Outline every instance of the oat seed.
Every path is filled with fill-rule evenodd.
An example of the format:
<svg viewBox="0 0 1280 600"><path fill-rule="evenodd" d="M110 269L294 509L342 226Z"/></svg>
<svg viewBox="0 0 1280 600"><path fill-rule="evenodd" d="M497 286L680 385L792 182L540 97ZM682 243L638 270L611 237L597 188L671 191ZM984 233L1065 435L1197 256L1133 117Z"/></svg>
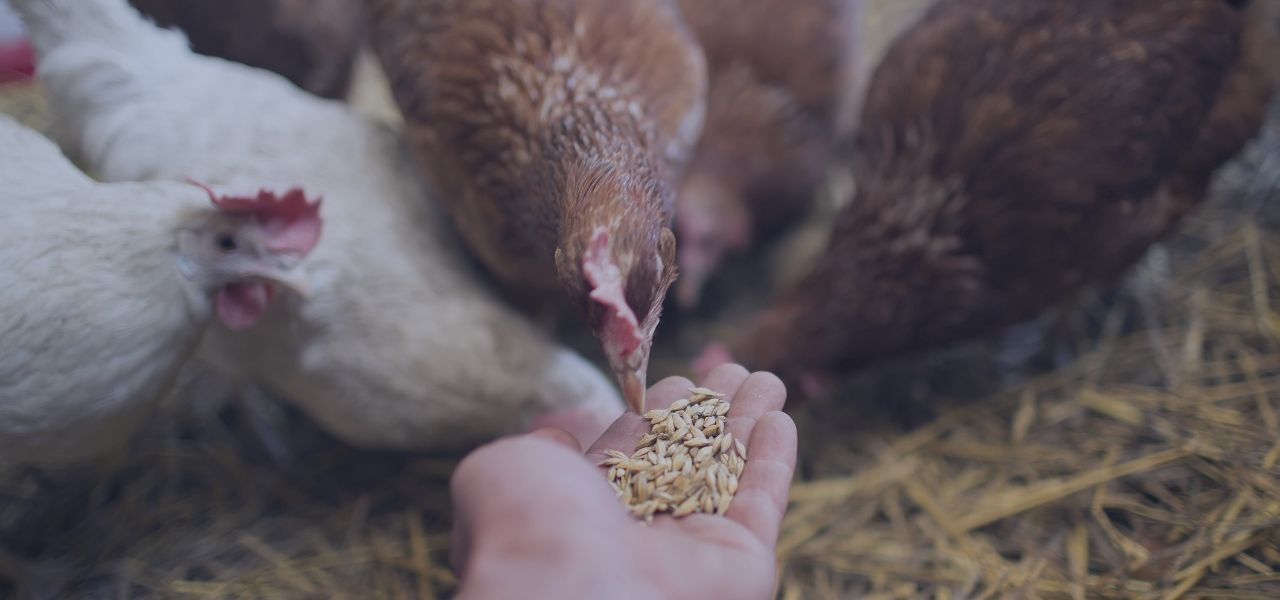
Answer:
<svg viewBox="0 0 1280 600"><path fill-rule="evenodd" d="M676 401L668 408L649 411L644 416L650 424L650 431L643 436L631 456L615 450L606 451L607 476L616 493L632 515L647 523L656 515L667 513L679 518L696 512L725 515L739 484L739 479L745 467L746 445L728 433L725 426L730 404L719 394L703 388L694 388L689 398Z"/></svg>

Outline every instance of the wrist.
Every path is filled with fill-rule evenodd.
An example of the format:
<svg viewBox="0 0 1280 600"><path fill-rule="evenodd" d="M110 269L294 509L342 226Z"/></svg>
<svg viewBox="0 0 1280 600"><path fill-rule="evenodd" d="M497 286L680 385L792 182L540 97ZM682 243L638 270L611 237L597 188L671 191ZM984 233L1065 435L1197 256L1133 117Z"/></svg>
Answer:
<svg viewBox="0 0 1280 600"><path fill-rule="evenodd" d="M485 540L477 540L472 547L460 585L459 600L473 600L507 598L591 598L643 599L661 597L658 587L647 577L647 570L629 560L624 543L608 544L596 542L594 538L569 539L566 535L543 535L527 530L517 534L510 533Z"/></svg>

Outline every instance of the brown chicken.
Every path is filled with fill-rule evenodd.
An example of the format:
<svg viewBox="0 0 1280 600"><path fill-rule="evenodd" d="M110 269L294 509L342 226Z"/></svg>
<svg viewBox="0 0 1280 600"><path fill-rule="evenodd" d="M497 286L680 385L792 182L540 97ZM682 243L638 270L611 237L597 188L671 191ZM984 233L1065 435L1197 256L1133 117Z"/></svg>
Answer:
<svg viewBox="0 0 1280 600"><path fill-rule="evenodd" d="M750 366L800 376L856 367L875 360L960 340L1029 318L1084 286L1113 281L1201 199L1214 169L1238 152L1260 127L1275 79L1274 20L1252 12L1274 11L1275 0L1078 0L1070 3L1021 0L943 0L892 46L870 82L856 144L856 198L839 214L826 252L805 279L766 310L729 349Z"/></svg>
<svg viewBox="0 0 1280 600"><path fill-rule="evenodd" d="M709 71L707 114L703 134L677 199L676 231L680 242L680 278L676 285L676 298L684 307L695 305L706 280L727 253L745 250L754 239L764 241L807 212L827 168L835 136L836 109L849 86L844 78L850 73L862 0L681 0L680 6L706 53Z"/></svg>
<svg viewBox="0 0 1280 600"><path fill-rule="evenodd" d="M164 27L175 27L185 32L195 52L238 62L278 73L305 90L324 97L337 98L346 94L356 58L366 27L361 0L129 0L140 11Z"/></svg>
<svg viewBox="0 0 1280 600"><path fill-rule="evenodd" d="M377 49L426 174L452 212L464 239L496 276L514 289L539 295L566 292L599 340L631 408L642 407L649 351L666 292L676 275L676 243L669 226L676 184L700 132L705 105L706 61L672 0L369 0Z"/></svg>

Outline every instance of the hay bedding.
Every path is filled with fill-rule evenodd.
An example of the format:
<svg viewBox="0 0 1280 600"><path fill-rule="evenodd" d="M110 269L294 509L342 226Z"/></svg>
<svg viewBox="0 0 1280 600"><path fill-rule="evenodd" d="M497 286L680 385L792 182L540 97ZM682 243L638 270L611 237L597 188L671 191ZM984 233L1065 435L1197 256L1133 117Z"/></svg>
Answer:
<svg viewBox="0 0 1280 600"><path fill-rule="evenodd" d="M860 376L831 401L800 407L801 465L779 547L779 598L1279 598L1280 583L1280 317L1280 230L1266 202L1280 199L1280 117L1256 149L1227 172L1213 202L1139 270L1118 300L1089 302L1076 317L1085 324L1071 361L1041 375L1005 369L986 342ZM446 483L456 458L360 453L337 444L297 415L267 404L289 445L286 458L262 446L242 415L216 402L226 391L195 374L126 454L106 465L77 472L0 472L0 598L19 595L89 598L403 598L448 596L456 585L448 565L449 510ZM0 94L0 109L47 130L48 116L33 89ZM1156 329L1141 330L1139 315L1159 319Z"/></svg>
<svg viewBox="0 0 1280 600"><path fill-rule="evenodd" d="M848 403L816 406L800 412L803 478L795 484L779 547L781 598L1280 598L1280 324L1273 307L1280 292L1280 242L1272 203L1280 199L1280 106L1258 146L1224 173L1213 200L1135 272L1118 301L1091 303L1078 315L1092 323L1074 362L987 396L978 391L990 381L981 367L991 344L974 344L924 366L895 367L860 378L843 391ZM903 414L925 400L937 414L916 428L899 429ZM1161 320L1154 329L1137 329L1142 311ZM894 416L868 407L897 403Z"/></svg>

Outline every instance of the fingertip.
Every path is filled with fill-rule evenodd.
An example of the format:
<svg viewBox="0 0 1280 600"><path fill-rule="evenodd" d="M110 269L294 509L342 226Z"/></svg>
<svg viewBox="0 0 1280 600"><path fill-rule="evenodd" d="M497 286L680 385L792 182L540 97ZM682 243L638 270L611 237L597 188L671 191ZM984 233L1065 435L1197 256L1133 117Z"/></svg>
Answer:
<svg viewBox="0 0 1280 600"><path fill-rule="evenodd" d="M582 452L582 448L578 439L573 435L567 431L556 427L544 427L530 433L528 436L552 441L576 452Z"/></svg>
<svg viewBox="0 0 1280 600"><path fill-rule="evenodd" d="M687 397L689 390L695 386L688 378L677 376L670 376L651 386L646 396L645 411L665 408L681 398Z"/></svg>
<svg viewBox="0 0 1280 600"><path fill-rule="evenodd" d="M671 388L680 389L694 386L691 380L682 376L669 376L659 381L650 388L650 392L654 393Z"/></svg>
<svg viewBox="0 0 1280 600"><path fill-rule="evenodd" d="M734 407L730 413L729 417L757 417L766 413L780 410L784 407L787 394L785 384L775 375L768 372L756 372L749 375L739 388L732 401Z"/></svg>
<svg viewBox="0 0 1280 600"><path fill-rule="evenodd" d="M458 498L467 496L474 486L481 485L478 481L484 477L477 474L484 473L486 464L495 453L501 454L500 448L505 444L510 442L511 438L501 438L475 448L460 460L451 474L449 486L455 502Z"/></svg>
<svg viewBox="0 0 1280 600"><path fill-rule="evenodd" d="M546 413L534 418L528 430L533 431L549 428L561 430L573 436L577 441L580 450L584 445L589 446L602 435L607 428L623 414L621 406L582 406L572 409Z"/></svg>
<svg viewBox="0 0 1280 600"><path fill-rule="evenodd" d="M794 437L796 430L796 425L793 418L783 410L775 410L762 415L760 420L762 425L768 424L772 428L788 429Z"/></svg>
<svg viewBox="0 0 1280 600"><path fill-rule="evenodd" d="M714 368L703 380L700 386L724 394L730 401L750 375L749 371L740 365L729 363Z"/></svg>
<svg viewBox="0 0 1280 600"><path fill-rule="evenodd" d="M758 388L761 395L771 399L776 405L775 411L780 411L785 405L787 397L787 387L783 381L778 376L771 372L765 371L754 372L751 377Z"/></svg>
<svg viewBox="0 0 1280 600"><path fill-rule="evenodd" d="M798 440L798 431L794 421L786 412L774 411L765 414L759 418L749 440L748 447L748 457L756 454L773 457L794 469L796 459Z"/></svg>
<svg viewBox="0 0 1280 600"><path fill-rule="evenodd" d="M576 449L578 442L572 435L552 427L544 427L533 433L503 437L478 447L465 456L455 468L450 481L451 486L457 490L466 491L473 487L482 488L489 486L488 473L502 470L517 462L525 461L532 453L540 453L539 446L553 446L560 450L570 447L575 448L574 454L581 454L580 450Z"/></svg>
<svg viewBox="0 0 1280 600"><path fill-rule="evenodd" d="M734 363L727 363L719 366L712 370L707 379L719 379L740 378L745 379L751 374L746 368L741 365Z"/></svg>

